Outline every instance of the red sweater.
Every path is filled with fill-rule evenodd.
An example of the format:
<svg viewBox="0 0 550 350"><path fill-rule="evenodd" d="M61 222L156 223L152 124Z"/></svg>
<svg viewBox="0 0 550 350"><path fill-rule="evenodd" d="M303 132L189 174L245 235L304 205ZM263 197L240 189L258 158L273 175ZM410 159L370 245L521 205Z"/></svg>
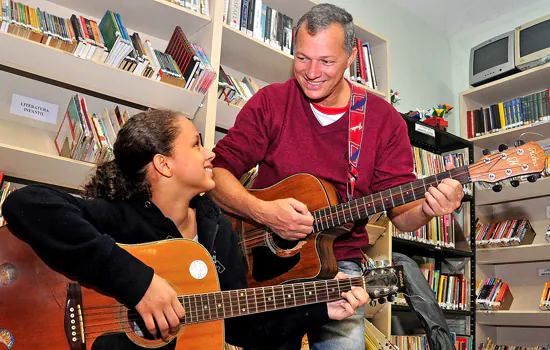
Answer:
<svg viewBox="0 0 550 350"><path fill-rule="evenodd" d="M334 184L342 198L346 198L348 133L349 111L338 120L330 125L322 126L313 114L310 104L294 77L284 83L269 85L256 93L247 103L237 117L235 125L222 140L218 142L214 150L217 155L213 162L215 167L225 168L238 178L247 171L259 163L259 172L254 184L254 188L265 188L291 175L303 172L312 174ZM398 112L388 102L373 94L367 93L367 112L359 163L359 175L356 183L354 199L373 193L416 180L413 170L412 153L406 123ZM334 249L337 260L343 260L353 258L362 258L361 247L368 245L368 236L363 227L354 232L340 236L335 243Z"/></svg>

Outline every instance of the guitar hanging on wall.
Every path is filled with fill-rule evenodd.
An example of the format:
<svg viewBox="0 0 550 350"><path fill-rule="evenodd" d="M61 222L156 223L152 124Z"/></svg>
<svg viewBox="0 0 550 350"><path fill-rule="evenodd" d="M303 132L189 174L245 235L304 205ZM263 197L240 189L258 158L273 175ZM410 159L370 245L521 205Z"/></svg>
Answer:
<svg viewBox="0 0 550 350"><path fill-rule="evenodd" d="M487 155L473 164L457 168L347 202L342 203L338 193L332 184L309 174L297 174L287 178L268 188L249 190L251 194L263 200L274 200L284 198L294 198L306 204L314 218L313 233L303 240L289 241L283 239L266 227L254 221L226 213L240 238L240 245L248 267L247 278L250 286L267 286L300 279L323 278L332 278L338 271L336 260L333 253L333 243L336 238L347 231L344 227L376 213L424 198L429 187L436 186L443 180L447 178L455 179L462 184L473 182L484 182L495 183L510 178L531 174L529 181L534 181L540 173L545 170L546 153L534 142L529 142L518 147Z"/></svg>

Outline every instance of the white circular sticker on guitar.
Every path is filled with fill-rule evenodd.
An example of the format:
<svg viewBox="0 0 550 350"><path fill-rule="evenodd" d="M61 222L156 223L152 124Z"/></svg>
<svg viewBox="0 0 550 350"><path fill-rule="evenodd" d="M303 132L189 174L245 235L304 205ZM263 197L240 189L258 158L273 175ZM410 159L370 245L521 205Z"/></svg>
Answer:
<svg viewBox="0 0 550 350"><path fill-rule="evenodd" d="M194 260L190 265L189 270L192 277L198 280L202 279L206 276L208 272L208 268L205 262L200 260Z"/></svg>

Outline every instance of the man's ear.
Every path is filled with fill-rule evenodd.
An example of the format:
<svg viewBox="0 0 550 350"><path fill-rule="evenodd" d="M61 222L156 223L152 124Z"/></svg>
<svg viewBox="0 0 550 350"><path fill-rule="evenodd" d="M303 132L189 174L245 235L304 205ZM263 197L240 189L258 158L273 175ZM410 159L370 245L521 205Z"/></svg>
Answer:
<svg viewBox="0 0 550 350"><path fill-rule="evenodd" d="M357 48L354 46L352 49L352 51L349 57L348 58L347 65L348 69L354 61L355 61L357 53Z"/></svg>
<svg viewBox="0 0 550 350"><path fill-rule="evenodd" d="M157 154L153 157L152 164L156 172L163 176L168 177L172 177L173 173L168 159L165 155Z"/></svg>

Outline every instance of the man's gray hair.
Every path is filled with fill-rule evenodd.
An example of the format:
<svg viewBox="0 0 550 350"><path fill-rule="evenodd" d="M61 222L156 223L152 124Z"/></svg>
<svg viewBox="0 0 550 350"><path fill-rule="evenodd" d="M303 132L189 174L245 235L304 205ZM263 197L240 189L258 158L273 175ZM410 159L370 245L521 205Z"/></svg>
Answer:
<svg viewBox="0 0 550 350"><path fill-rule="evenodd" d="M316 35L319 31L327 29L332 23L340 23L344 29L344 48L348 56L350 56L354 47L355 29L352 15L342 8L331 4L324 3L315 6L302 16L297 23L295 37L295 45L297 38L298 30L305 21L307 25L307 30L310 35Z"/></svg>

